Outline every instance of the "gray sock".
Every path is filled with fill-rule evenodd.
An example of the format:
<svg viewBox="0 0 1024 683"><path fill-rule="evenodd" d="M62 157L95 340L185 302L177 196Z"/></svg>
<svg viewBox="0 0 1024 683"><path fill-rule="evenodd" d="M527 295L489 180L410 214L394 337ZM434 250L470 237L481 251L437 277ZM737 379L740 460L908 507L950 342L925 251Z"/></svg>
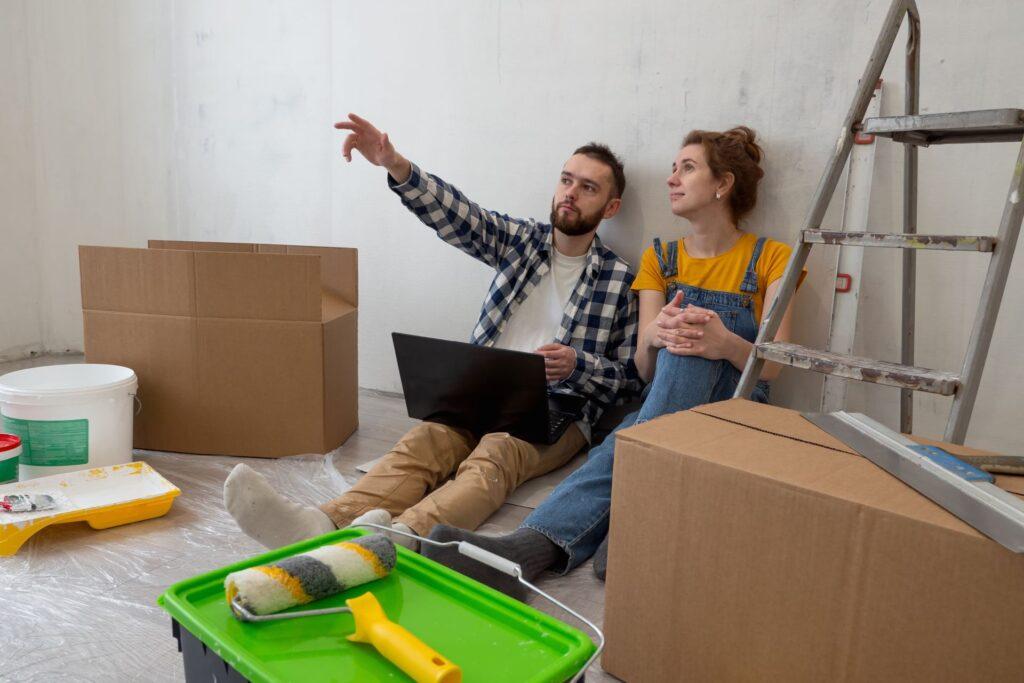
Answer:
<svg viewBox="0 0 1024 683"><path fill-rule="evenodd" d="M466 541L519 564L526 580L531 582L543 571L565 557L564 552L554 543L541 533L528 528L520 528L513 532L502 536L487 536L444 525L436 525L428 538L439 542ZM517 599L526 597L527 589L515 578L500 572L476 560L461 554L456 547L438 547L422 542L421 554Z"/></svg>
<svg viewBox="0 0 1024 683"><path fill-rule="evenodd" d="M600 545L595 553L593 563L593 567L595 574L600 581L606 581L608 544L608 535Z"/></svg>

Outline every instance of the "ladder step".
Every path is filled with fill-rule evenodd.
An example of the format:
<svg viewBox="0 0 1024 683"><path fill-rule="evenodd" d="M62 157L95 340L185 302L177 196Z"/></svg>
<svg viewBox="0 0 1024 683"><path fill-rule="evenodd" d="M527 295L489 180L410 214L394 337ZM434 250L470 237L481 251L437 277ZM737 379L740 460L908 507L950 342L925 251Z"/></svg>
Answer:
<svg viewBox="0 0 1024 683"><path fill-rule="evenodd" d="M860 133L890 137L895 141L923 146L955 143L1020 141L1024 135L1024 109L993 109L974 111L870 118L865 121Z"/></svg>
<svg viewBox="0 0 1024 683"><path fill-rule="evenodd" d="M779 342L757 344L756 353L759 358L786 365L854 380L879 384L949 396L955 393L960 383L957 375L947 372L813 349L790 343Z"/></svg>
<svg viewBox="0 0 1024 683"><path fill-rule="evenodd" d="M900 233L836 232L814 230L804 230L802 234L804 243L869 247L880 247L985 252L992 252L996 241L995 237L985 236L906 234Z"/></svg>

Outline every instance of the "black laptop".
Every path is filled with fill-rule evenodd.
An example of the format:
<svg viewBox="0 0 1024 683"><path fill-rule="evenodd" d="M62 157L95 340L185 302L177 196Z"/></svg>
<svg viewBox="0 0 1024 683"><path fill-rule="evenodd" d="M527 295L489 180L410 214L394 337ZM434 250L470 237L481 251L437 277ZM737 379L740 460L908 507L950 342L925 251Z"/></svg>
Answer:
<svg viewBox="0 0 1024 683"><path fill-rule="evenodd" d="M544 358L538 354L491 348L478 345L393 332L395 352L409 417L466 428L478 436L491 432L506 432L528 441L549 444L555 443L572 423L580 418L586 402L582 397L548 391L545 377Z"/></svg>

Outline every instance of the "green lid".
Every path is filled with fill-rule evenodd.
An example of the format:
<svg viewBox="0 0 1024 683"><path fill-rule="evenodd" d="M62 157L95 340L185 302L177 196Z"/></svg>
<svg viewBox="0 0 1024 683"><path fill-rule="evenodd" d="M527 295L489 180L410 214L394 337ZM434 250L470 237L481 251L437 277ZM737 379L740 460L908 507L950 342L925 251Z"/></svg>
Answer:
<svg viewBox="0 0 1024 683"><path fill-rule="evenodd" d="M343 606L346 599L372 591L389 617L462 669L464 682L564 681L574 676L596 649L586 634L556 619L404 548L398 548L398 562L390 576L290 611ZM243 623L234 618L225 599L223 583L227 574L368 533L357 529L345 529L293 545L172 585L157 601L179 623L245 677L254 682L295 681L369 682L410 680L371 646L349 642L345 637L354 631L353 616L347 613L261 623Z"/></svg>

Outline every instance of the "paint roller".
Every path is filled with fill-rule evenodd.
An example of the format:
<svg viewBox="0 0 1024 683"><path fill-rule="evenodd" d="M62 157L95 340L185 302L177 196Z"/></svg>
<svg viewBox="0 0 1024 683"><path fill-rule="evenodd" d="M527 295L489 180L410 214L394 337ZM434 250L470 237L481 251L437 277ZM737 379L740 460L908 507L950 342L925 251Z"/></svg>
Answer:
<svg viewBox="0 0 1024 683"><path fill-rule="evenodd" d="M346 601L348 607L311 610L286 614L275 614L282 610L324 598L387 576L395 566L396 554L394 543L387 537L376 534L325 546L266 565L248 568L228 575L225 580L226 596L233 613L242 621L259 622L349 612L353 614L356 629L349 640L373 645L377 651L418 683L460 683L461 670L402 627L389 620L375 597L370 593Z"/></svg>
<svg viewBox="0 0 1024 683"><path fill-rule="evenodd" d="M396 555L394 544L389 538L375 534L335 544L331 544L266 565L248 568L228 575L225 580L226 595L229 603L237 603L254 615L272 614L295 606L309 603L386 576L395 567Z"/></svg>

